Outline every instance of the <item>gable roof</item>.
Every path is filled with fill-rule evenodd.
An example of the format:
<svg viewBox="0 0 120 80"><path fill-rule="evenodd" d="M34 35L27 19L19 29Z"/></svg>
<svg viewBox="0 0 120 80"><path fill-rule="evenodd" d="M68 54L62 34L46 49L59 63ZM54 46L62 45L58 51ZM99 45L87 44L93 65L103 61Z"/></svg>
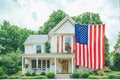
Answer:
<svg viewBox="0 0 120 80"><path fill-rule="evenodd" d="M73 26L76 22L68 15L62 20L52 29L51 30L48 34L52 34L53 33L60 27L62 26L60 25L63 25L66 21L70 21L72 24Z"/></svg>
<svg viewBox="0 0 120 80"><path fill-rule="evenodd" d="M44 43L48 41L48 35L30 35L24 43L23 42L24 45L29 44L40 44Z"/></svg>

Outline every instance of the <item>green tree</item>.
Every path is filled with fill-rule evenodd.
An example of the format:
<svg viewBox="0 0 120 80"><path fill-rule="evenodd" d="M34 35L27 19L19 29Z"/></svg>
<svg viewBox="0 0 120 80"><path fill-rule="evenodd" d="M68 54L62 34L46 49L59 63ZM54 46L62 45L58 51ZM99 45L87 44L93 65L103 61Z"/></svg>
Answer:
<svg viewBox="0 0 120 80"><path fill-rule="evenodd" d="M113 60L113 64L112 69L118 71L120 71L120 54L119 53L115 53L114 56Z"/></svg>
<svg viewBox="0 0 120 80"><path fill-rule="evenodd" d="M20 70L20 66L18 65L21 65L21 55L20 57L21 51L17 51L15 52L11 52L10 54L2 55L2 63L1 61L2 65L2 66L7 74L14 74Z"/></svg>
<svg viewBox="0 0 120 80"><path fill-rule="evenodd" d="M35 32L30 30L24 29L19 28L18 26L12 25L8 22L7 21L3 21L3 22L0 26L1 27L0 34L0 44L2 47L1 49L0 47L0 52L6 54L4 53L8 53L12 51L17 51L19 49L23 51L23 44L24 42L30 34L35 34Z"/></svg>
<svg viewBox="0 0 120 80"><path fill-rule="evenodd" d="M50 44L51 43L47 42L45 44L45 51L46 53L50 53Z"/></svg>
<svg viewBox="0 0 120 80"><path fill-rule="evenodd" d="M71 17L74 19L72 20L76 20L74 21L80 24L102 24L102 20L101 22L99 14L88 12L86 12L82 14L77 16Z"/></svg>
<svg viewBox="0 0 120 80"><path fill-rule="evenodd" d="M109 43L107 38L105 36L105 66L108 66L109 68L110 64L110 56L109 47Z"/></svg>
<svg viewBox="0 0 120 80"><path fill-rule="evenodd" d="M38 32L40 34L46 34L54 27L66 16L65 12L61 10L56 10L58 11L55 11L50 15L48 20L44 23L43 28L42 26Z"/></svg>

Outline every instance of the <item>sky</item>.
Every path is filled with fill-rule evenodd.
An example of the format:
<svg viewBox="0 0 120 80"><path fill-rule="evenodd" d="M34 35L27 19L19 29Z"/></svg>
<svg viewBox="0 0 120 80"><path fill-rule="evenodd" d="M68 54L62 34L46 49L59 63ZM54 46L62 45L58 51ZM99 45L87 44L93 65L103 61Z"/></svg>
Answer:
<svg viewBox="0 0 120 80"><path fill-rule="evenodd" d="M120 9L119 0L0 0L0 23L2 23L4 19L10 22L10 24L12 24L22 27L20 28L25 28L30 29L36 31L38 30L40 26L43 26L44 22L46 22L50 15L53 11L57 11L59 9L63 10L65 13L71 16L76 16L81 14L85 12L89 12L98 13L100 15L101 19L106 26L106 30L105 33L109 41L110 47L110 51L112 51L114 50L114 46L116 43L118 36L118 32L120 32L120 18L119 20L120 13Z"/></svg>

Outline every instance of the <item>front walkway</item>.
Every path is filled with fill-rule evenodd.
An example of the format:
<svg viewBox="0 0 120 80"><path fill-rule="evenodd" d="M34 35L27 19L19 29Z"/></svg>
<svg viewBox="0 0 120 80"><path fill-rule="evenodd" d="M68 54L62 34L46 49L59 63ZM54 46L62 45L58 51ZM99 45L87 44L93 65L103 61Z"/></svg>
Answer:
<svg viewBox="0 0 120 80"><path fill-rule="evenodd" d="M56 74L56 79L70 79L70 74Z"/></svg>

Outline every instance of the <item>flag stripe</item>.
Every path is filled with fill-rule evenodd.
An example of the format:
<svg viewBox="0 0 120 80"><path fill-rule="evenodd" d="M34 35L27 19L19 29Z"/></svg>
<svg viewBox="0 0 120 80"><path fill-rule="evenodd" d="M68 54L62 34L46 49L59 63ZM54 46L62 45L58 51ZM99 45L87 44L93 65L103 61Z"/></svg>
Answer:
<svg viewBox="0 0 120 80"><path fill-rule="evenodd" d="M80 46L78 42L77 45L77 49L78 47L77 52L77 65L79 65L79 46Z"/></svg>
<svg viewBox="0 0 120 80"><path fill-rule="evenodd" d="M93 65L92 60L92 38L93 40L92 35L92 25L90 25L90 35L89 33L90 38L89 45L90 43L89 49L90 47L89 51L90 53L89 52L90 56L90 68L92 68L92 63Z"/></svg>
<svg viewBox="0 0 120 80"><path fill-rule="evenodd" d="M94 61L94 69L96 69L96 25L94 25L94 51L93 55L94 53L94 59L93 57Z"/></svg>
<svg viewBox="0 0 120 80"><path fill-rule="evenodd" d="M105 56L104 58L105 54L105 45L104 47L105 39L105 35L104 37L105 31L105 26L104 28L105 25L103 23L102 27L103 25L103 32L102 37L103 41L102 39L103 42L102 45L103 43L102 48L103 48L102 55L103 53L102 57L103 58L102 61L103 59L102 63L103 61L102 68L104 68Z"/></svg>
<svg viewBox="0 0 120 80"><path fill-rule="evenodd" d="M83 48L83 54L82 52L83 58L83 66L85 66L85 45L82 44Z"/></svg>
<svg viewBox="0 0 120 80"><path fill-rule="evenodd" d="M81 60L82 62L81 58L82 60L81 55L81 44L79 44L79 63L81 66Z"/></svg>
<svg viewBox="0 0 120 80"><path fill-rule="evenodd" d="M100 35L101 31L100 28L101 30L101 25L98 25L98 69L100 69L100 52L101 54L100 50L101 52L100 48L101 44L100 45L101 36L100 38L101 34Z"/></svg>
<svg viewBox="0 0 120 80"><path fill-rule="evenodd" d="M74 47L75 49L75 64L77 64L77 43L76 42Z"/></svg>
<svg viewBox="0 0 120 80"><path fill-rule="evenodd" d="M96 69L98 69L98 25L96 25Z"/></svg>

